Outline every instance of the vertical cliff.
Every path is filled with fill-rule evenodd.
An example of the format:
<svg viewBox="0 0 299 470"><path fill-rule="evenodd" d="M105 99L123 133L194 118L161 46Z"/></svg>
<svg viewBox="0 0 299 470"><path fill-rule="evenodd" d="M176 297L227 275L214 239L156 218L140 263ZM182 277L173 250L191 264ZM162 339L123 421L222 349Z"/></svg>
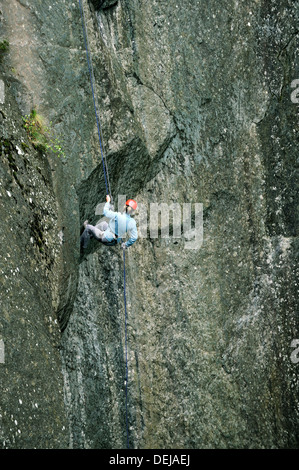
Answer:
<svg viewBox="0 0 299 470"><path fill-rule="evenodd" d="M231 448L296 447L298 419L297 365L291 361L291 341L299 336L296 298L298 249L296 201L296 156L298 152L298 108L290 99L292 79L298 78L298 6L288 0L237 2L196 1L82 0L86 21L96 83L96 91L113 195L131 196L150 210L150 203L203 204L203 244L196 249L188 249L182 227L182 237L152 238L149 232L127 251L128 352L129 364L128 399L130 448ZM5 345L5 364L1 364L0 439L2 447L126 448L123 265L121 249L92 243L82 258L79 253L80 225L87 217L92 224L99 219L95 206L105 200L105 189L78 3L12 0L1 7L1 35L10 45L1 56L1 77L4 93L0 110L1 128L1 336ZM21 118L35 108L58 136L66 156L58 158L54 152L33 148Z"/></svg>

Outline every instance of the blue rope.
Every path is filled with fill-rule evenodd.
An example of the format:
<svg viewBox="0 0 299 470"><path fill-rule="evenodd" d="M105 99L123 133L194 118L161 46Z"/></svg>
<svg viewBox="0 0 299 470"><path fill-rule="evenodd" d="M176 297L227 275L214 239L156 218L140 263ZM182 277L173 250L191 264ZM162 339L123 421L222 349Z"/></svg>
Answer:
<svg viewBox="0 0 299 470"><path fill-rule="evenodd" d="M125 319L125 350L126 370L125 378L126 386L125 388L126 392L126 422L127 442L127 447L129 450L129 438L128 417L128 362L127 341L127 318L126 297L126 282L125 261L125 249L123 249L124 274L124 299Z"/></svg>
<svg viewBox="0 0 299 470"><path fill-rule="evenodd" d="M96 103L95 94L93 83L93 75L92 64L89 57L88 47L88 43L84 13L82 5L81 0L79 0L80 11L81 17L84 40L85 46L90 79L93 100L96 119L99 140L102 160L104 175L106 190L106 194L110 194L111 198L110 183L108 188L109 178L108 176L108 183L107 184L108 165L106 169L107 162L105 165L105 158L102 145L100 120L99 120ZM125 249L123 249L124 275L124 298L125 320L125 363L126 361L125 380L126 385L125 387L126 409L126 424L127 444L127 448L129 448L129 437L128 414L128 368L127 327L127 318L126 295L126 283L125 260Z"/></svg>
<svg viewBox="0 0 299 470"><path fill-rule="evenodd" d="M81 0L79 0L80 11L82 24L83 33L86 52L88 66L90 78L92 94L95 113L98 133L99 140L102 160L106 190L106 194L110 194L108 187L106 171L105 165L104 156L102 145L101 134L100 122L99 121L96 103L95 99L95 95L92 77L92 71L91 64L89 56L88 48L86 31L86 27L84 19L84 11L82 5Z"/></svg>

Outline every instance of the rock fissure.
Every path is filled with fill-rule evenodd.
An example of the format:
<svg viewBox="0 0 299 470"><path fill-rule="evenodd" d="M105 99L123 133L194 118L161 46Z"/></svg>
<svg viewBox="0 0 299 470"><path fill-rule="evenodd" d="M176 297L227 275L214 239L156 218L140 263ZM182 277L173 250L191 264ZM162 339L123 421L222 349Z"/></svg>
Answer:
<svg viewBox="0 0 299 470"><path fill-rule="evenodd" d="M296 73L298 27L296 23L297 5L289 1L233 2L224 8L215 0L186 0L183 6L174 1L143 0L109 1L97 0L84 2L99 110L113 196L133 197L147 209L144 233L126 254L128 324L128 401L129 447L142 449L239 448L298 448L298 378L292 342L298 335L298 243L296 206L297 108L290 98L290 84ZM5 344L5 362L0 364L0 448L94 448L119 449L126 448L125 347L122 251L115 247L105 247L94 240L81 258L79 240L82 221L98 222L97 205L105 200L105 186L78 4L74 3L11 0L2 4L1 26L10 45L0 62L0 127L2 132L0 151L0 244L0 338ZM27 138L21 117L36 107L52 126L56 136L61 136L65 158L35 150ZM195 203L203 203L203 242L200 248L190 245L190 233L184 233L183 204L190 203L192 229L196 228ZM151 203L176 204L176 218L170 213L169 221L158 218L157 238L150 229ZM169 238L161 236L161 227L169 224Z"/></svg>

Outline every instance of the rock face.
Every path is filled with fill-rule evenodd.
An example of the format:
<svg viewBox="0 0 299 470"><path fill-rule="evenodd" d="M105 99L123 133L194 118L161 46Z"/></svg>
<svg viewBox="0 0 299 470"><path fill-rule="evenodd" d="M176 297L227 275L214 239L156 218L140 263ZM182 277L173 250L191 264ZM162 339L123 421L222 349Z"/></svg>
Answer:
<svg viewBox="0 0 299 470"><path fill-rule="evenodd" d="M128 412L130 448L263 448L298 447L298 364L292 359L292 341L298 337L297 301L296 158L298 152L297 105L291 99L291 82L298 77L298 7L290 1L226 2L225 7L214 1L94 1L82 0L95 78L95 88L113 195L121 210L123 197L134 197L147 211L147 218L137 217L142 233L138 242L126 252L126 286L128 317ZM1 16L3 35L9 42L9 48L1 57L0 117L1 121L1 337L5 346L5 362L1 364L0 445L4 448L24 447L123 448L127 446L125 388L125 327L123 289L123 257L119 247L108 248L94 241L82 258L79 254L79 228L86 218L93 224L100 219L96 206L105 200L105 186L78 3L12 0L3 4ZM60 137L67 158L34 150L22 125L22 117L36 107ZM153 204L176 204L169 237L154 236L150 226ZM203 242L188 245L183 218L184 203L190 204L194 224L198 202L203 206Z"/></svg>

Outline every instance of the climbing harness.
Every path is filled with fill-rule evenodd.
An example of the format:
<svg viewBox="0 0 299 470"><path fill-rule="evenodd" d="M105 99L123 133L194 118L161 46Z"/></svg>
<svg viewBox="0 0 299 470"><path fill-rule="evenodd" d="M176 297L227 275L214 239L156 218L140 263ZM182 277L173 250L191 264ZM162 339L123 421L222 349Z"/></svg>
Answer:
<svg viewBox="0 0 299 470"><path fill-rule="evenodd" d="M90 79L93 101L98 133L103 168L106 190L106 194L109 194L112 202L111 188L110 185L107 161L106 159L102 133L101 125L98 113L98 108L95 90L95 80L90 52L85 16L83 6L81 0L79 0L79 4L81 17L84 40L85 47ZM125 398L126 420L127 449L129 447L129 437L128 414L128 354L127 347L128 343L127 338L127 317L126 294L126 283L125 260L125 248L123 248L124 276L124 299L125 321L125 365L126 363L125 372Z"/></svg>

